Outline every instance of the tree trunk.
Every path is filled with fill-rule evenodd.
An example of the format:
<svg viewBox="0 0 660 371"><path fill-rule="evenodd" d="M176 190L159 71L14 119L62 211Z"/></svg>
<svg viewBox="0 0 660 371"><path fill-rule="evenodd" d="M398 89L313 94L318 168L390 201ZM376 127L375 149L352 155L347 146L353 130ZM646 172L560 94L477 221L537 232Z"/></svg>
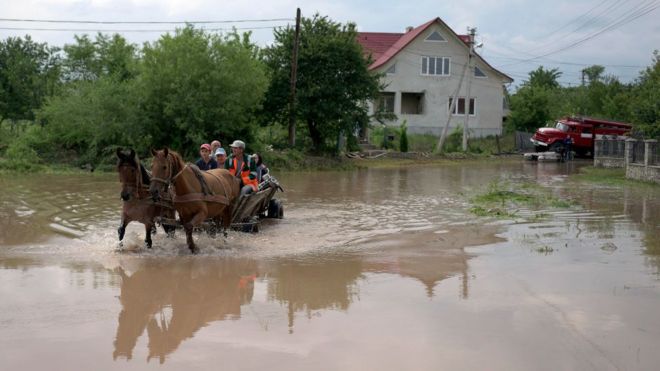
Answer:
<svg viewBox="0 0 660 371"><path fill-rule="evenodd" d="M313 151L317 154L321 152L321 148L322 140L321 134L316 125L315 121L311 119L307 119L307 123L309 130L310 136L312 140L313 147Z"/></svg>

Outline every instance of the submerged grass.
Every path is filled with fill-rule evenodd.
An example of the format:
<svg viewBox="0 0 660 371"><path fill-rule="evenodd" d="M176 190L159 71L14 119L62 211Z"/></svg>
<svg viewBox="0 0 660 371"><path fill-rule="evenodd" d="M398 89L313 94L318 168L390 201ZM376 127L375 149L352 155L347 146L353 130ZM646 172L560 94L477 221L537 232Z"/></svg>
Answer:
<svg viewBox="0 0 660 371"><path fill-rule="evenodd" d="M590 166L588 167L582 167L579 174L572 176L573 180L595 183L610 186L617 186L630 185L650 187L659 187L657 183L625 178L625 169L621 168L603 168Z"/></svg>
<svg viewBox="0 0 660 371"><path fill-rule="evenodd" d="M474 215L485 217L492 217L502 219L513 218L518 216L518 210L522 208L531 209L564 208L568 208L574 205L574 201L556 198L545 189L534 183L529 182L515 183L504 181L495 181L490 183L486 191L471 198L470 200L473 205L470 210ZM531 221L541 220L550 216L546 213L542 212L537 212L527 218Z"/></svg>
<svg viewBox="0 0 660 371"><path fill-rule="evenodd" d="M622 185L632 181L625 178L625 169L621 168L606 168L586 167L580 168L580 173L575 175L573 178L579 181L585 181L611 185Z"/></svg>

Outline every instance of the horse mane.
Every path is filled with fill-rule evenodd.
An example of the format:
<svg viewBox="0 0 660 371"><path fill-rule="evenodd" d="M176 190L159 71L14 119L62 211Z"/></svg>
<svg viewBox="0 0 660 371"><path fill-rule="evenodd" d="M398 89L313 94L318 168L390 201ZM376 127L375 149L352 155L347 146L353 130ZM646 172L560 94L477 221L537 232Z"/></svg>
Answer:
<svg viewBox="0 0 660 371"><path fill-rule="evenodd" d="M142 181L141 181L143 185L150 185L150 179L151 177L149 173L145 167L142 163L139 163L140 167L140 172Z"/></svg>
<svg viewBox="0 0 660 371"><path fill-rule="evenodd" d="M178 171L180 171L184 168L185 164L184 160L183 159L179 153L170 149L168 149L168 158L170 158L171 157L174 162L177 166L178 167Z"/></svg>

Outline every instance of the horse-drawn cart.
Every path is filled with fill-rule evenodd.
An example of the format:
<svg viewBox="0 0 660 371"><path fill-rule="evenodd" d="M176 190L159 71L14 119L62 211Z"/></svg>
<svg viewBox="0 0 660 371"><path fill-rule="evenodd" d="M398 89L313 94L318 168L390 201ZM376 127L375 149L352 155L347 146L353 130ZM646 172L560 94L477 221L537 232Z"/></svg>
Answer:
<svg viewBox="0 0 660 371"><path fill-rule="evenodd" d="M265 175L263 182L259 184L258 190L256 193L240 196L235 203L233 208L231 228L237 230L245 232L259 232L260 219L263 217L282 219L284 214L282 202L273 197L279 191L284 191L278 182L273 176Z"/></svg>
<svg viewBox="0 0 660 371"><path fill-rule="evenodd" d="M233 205L231 228L235 230L250 233L255 233L259 231L261 219L265 217L281 219L285 213L281 201L274 198L275 194L283 189L275 177L265 175L263 181L259 184L257 192L241 196L236 199ZM212 220L206 220L199 229L214 233L221 227L219 222ZM180 222L174 219L161 216L155 219L162 225L180 227ZM171 203L171 199L168 199L163 201Z"/></svg>

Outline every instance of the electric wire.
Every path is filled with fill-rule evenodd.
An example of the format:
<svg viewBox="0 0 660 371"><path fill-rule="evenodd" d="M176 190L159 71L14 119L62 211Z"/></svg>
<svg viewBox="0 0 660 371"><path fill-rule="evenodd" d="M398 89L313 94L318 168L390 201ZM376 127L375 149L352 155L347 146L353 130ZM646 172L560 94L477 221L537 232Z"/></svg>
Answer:
<svg viewBox="0 0 660 371"><path fill-rule="evenodd" d="M566 45L546 53L519 61L499 66L501 68L535 60L544 57L564 51L577 46L602 34L620 27L649 13L660 7L660 3L656 1L646 2L642 8L637 9L631 13L619 18L615 21L610 23L605 27L578 40Z"/></svg>
<svg viewBox="0 0 660 371"><path fill-rule="evenodd" d="M268 22L291 21L296 21L292 18L282 18L260 19L249 19L227 20L212 20L190 21L105 21L83 20L65 20L43 19L26 19L4 18L0 18L0 21L7 22L25 22L48 23L63 23L86 24L205 24L228 23L249 23Z"/></svg>
<svg viewBox="0 0 660 371"><path fill-rule="evenodd" d="M53 28L32 28L10 27L0 27L0 30L9 30L32 31L45 31L52 32L50 31L71 32L96 32L135 33L144 33L157 32L161 33L166 32L173 32L177 29L89 29L77 28L73 29ZM198 28L207 31L222 31L243 30L275 29L284 26L265 26L261 27L247 27L225 28Z"/></svg>

